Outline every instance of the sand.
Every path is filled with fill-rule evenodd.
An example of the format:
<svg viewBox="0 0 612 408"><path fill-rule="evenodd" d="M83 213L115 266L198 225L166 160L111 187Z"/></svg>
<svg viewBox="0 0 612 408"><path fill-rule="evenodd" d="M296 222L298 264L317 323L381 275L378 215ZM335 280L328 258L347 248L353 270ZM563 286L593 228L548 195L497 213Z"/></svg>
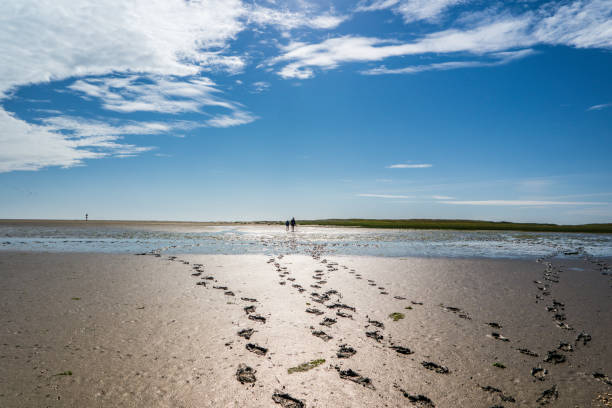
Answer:
<svg viewBox="0 0 612 408"><path fill-rule="evenodd" d="M2 329L0 333L0 407L287 407L296 406L321 407L417 407L608 406L604 400L612 391L612 349L610 343L612 328L612 277L601 263L582 258L530 260L389 258L332 256L325 260L299 254L273 258L260 255L179 255L171 261L170 256L1 252L0 257L0 293ZM255 329L248 340L236 334L243 329ZM265 318L265 322L250 319L254 316Z"/></svg>

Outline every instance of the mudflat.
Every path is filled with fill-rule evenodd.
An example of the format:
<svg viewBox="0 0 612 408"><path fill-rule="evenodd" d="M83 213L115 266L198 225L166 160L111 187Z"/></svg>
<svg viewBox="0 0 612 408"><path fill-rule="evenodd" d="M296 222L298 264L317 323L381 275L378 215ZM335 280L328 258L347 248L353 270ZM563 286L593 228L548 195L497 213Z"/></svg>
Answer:
<svg viewBox="0 0 612 408"><path fill-rule="evenodd" d="M349 256L295 255L270 257L262 255L122 255L94 253L30 253L0 252L0 321L0 407L92 406L99 407L300 407L413 406L417 407L612 406L612 279L606 261L580 257L533 260L389 258Z"/></svg>

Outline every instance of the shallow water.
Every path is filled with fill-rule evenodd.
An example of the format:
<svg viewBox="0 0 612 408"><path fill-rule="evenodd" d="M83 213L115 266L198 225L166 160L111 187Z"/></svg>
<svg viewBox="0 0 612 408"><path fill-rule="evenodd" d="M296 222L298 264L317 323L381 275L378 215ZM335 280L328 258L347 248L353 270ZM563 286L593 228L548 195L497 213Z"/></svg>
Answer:
<svg viewBox="0 0 612 408"><path fill-rule="evenodd" d="M488 257L501 258L538 257L559 253L579 251L598 257L612 257L612 235L600 234L553 233L538 233L495 231L409 230L393 230L319 227L299 227L295 233L286 232L284 227L248 225L226 226L201 226L174 224L160 225L117 225L79 224L51 225L13 224L0 226L0 250L23 251L136 253L159 251L166 253L233 254L250 254L309 253L359 255L398 257L416 256L427 257Z"/></svg>

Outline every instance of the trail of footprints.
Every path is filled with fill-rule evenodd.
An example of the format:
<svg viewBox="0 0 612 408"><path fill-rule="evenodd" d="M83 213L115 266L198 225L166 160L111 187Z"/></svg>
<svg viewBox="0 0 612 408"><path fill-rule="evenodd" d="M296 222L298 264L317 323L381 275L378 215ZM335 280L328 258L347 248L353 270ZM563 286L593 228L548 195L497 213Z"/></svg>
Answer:
<svg viewBox="0 0 612 408"><path fill-rule="evenodd" d="M358 313L355 307L345 304L342 300L342 294L334 289L325 290L330 274L343 270L358 280L363 280L362 275L347 267L321 258L323 251L322 247L314 246L310 255L322 265L322 269L316 269L312 276L313 283L309 285L312 291L308 294L304 295L308 290L295 281L287 267L281 265L282 255L270 258L267 263L272 264L280 279L278 285L290 287L320 306L312 306L305 309L305 313L323 317L318 328L310 326L311 334L326 342L332 340L333 336L324 331L339 323L339 319L353 319ZM551 313L553 322L560 330L575 331L567 322L564 303L551 297L554 285L560 282L562 270L548 261L557 254L553 254L548 257L537 260L546 266L541 280L533 281L537 288L536 303L547 303L546 310ZM358 352L350 345L340 344L335 357L340 361L334 367L340 379L353 382L368 389L375 390L374 382L369 378L349 368L343 368L341 360L348 360ZM541 361L552 366L566 362L566 355L560 352L574 352L576 348L586 346L591 340L591 336L585 332L580 332L572 344L560 340L558 346L547 352L546 357ZM415 352L404 346L385 341L384 330L384 323L371 319L366 314L364 335L401 355L411 355ZM266 317L257 314L257 299L242 296L240 300L246 303L243 309L247 318L255 323L266 324ZM277 404L284 408L299 408L305 406L304 402L276 389L271 398ZM412 404L419 407L435 408L434 402L425 395L409 393L395 384L395 388ZM257 370L241 363L236 370L236 379L242 384L255 384ZM559 392L557 385L553 385L543 391L535 402L540 405L550 404L558 398ZM204 264L193 264L193 276L201 279L195 284L208 288L207 280L217 282L213 276L205 275ZM479 386L483 391L498 396L502 402L515 403L515 398L490 385ZM489 337L497 341L511 343L511 340L500 333L503 326L497 322L484 323L493 329ZM422 367L438 374L445 375L450 373L449 368L431 361L421 361ZM539 364L531 369L529 375L539 381L545 381L550 371ZM454 314L463 319L472 320L469 314L460 308L441 304L442 310ZM269 350L253 342L245 344L245 349L259 356L266 356ZM611 276L608 265L587 256L585 260L598 266L602 274ZM252 328L245 328L237 332L237 336L249 341L258 331ZM379 291L379 295L389 295L385 287L379 286L373 279L367 279L367 284ZM592 378L612 386L612 381L606 374L595 372ZM516 348L521 354L538 359L540 355L526 348ZM234 292L222 285L210 285L214 289L222 290L225 296L235 296ZM169 260L189 265L188 261L178 259L176 256L169 256ZM407 298L395 294L394 299L403 301ZM423 305L423 302L413 300L410 305ZM334 317L323 316L328 312L335 312ZM153 251L149 254L160 257L159 251ZM504 406L495 404L496 408Z"/></svg>

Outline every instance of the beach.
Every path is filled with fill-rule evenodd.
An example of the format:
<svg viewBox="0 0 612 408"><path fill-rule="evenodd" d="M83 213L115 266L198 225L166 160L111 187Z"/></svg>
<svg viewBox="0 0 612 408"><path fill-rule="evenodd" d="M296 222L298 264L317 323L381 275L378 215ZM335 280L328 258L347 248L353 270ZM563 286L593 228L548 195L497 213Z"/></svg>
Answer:
<svg viewBox="0 0 612 408"><path fill-rule="evenodd" d="M393 258L320 254L315 248L310 255L235 255L0 252L0 268L3 330L0 335L0 406L194 407L269 406L296 407L409 406L424 407L563 406L609 406L612 389L612 351L608 345L612 334L612 282L606 265L610 260L579 256L533 259Z"/></svg>

